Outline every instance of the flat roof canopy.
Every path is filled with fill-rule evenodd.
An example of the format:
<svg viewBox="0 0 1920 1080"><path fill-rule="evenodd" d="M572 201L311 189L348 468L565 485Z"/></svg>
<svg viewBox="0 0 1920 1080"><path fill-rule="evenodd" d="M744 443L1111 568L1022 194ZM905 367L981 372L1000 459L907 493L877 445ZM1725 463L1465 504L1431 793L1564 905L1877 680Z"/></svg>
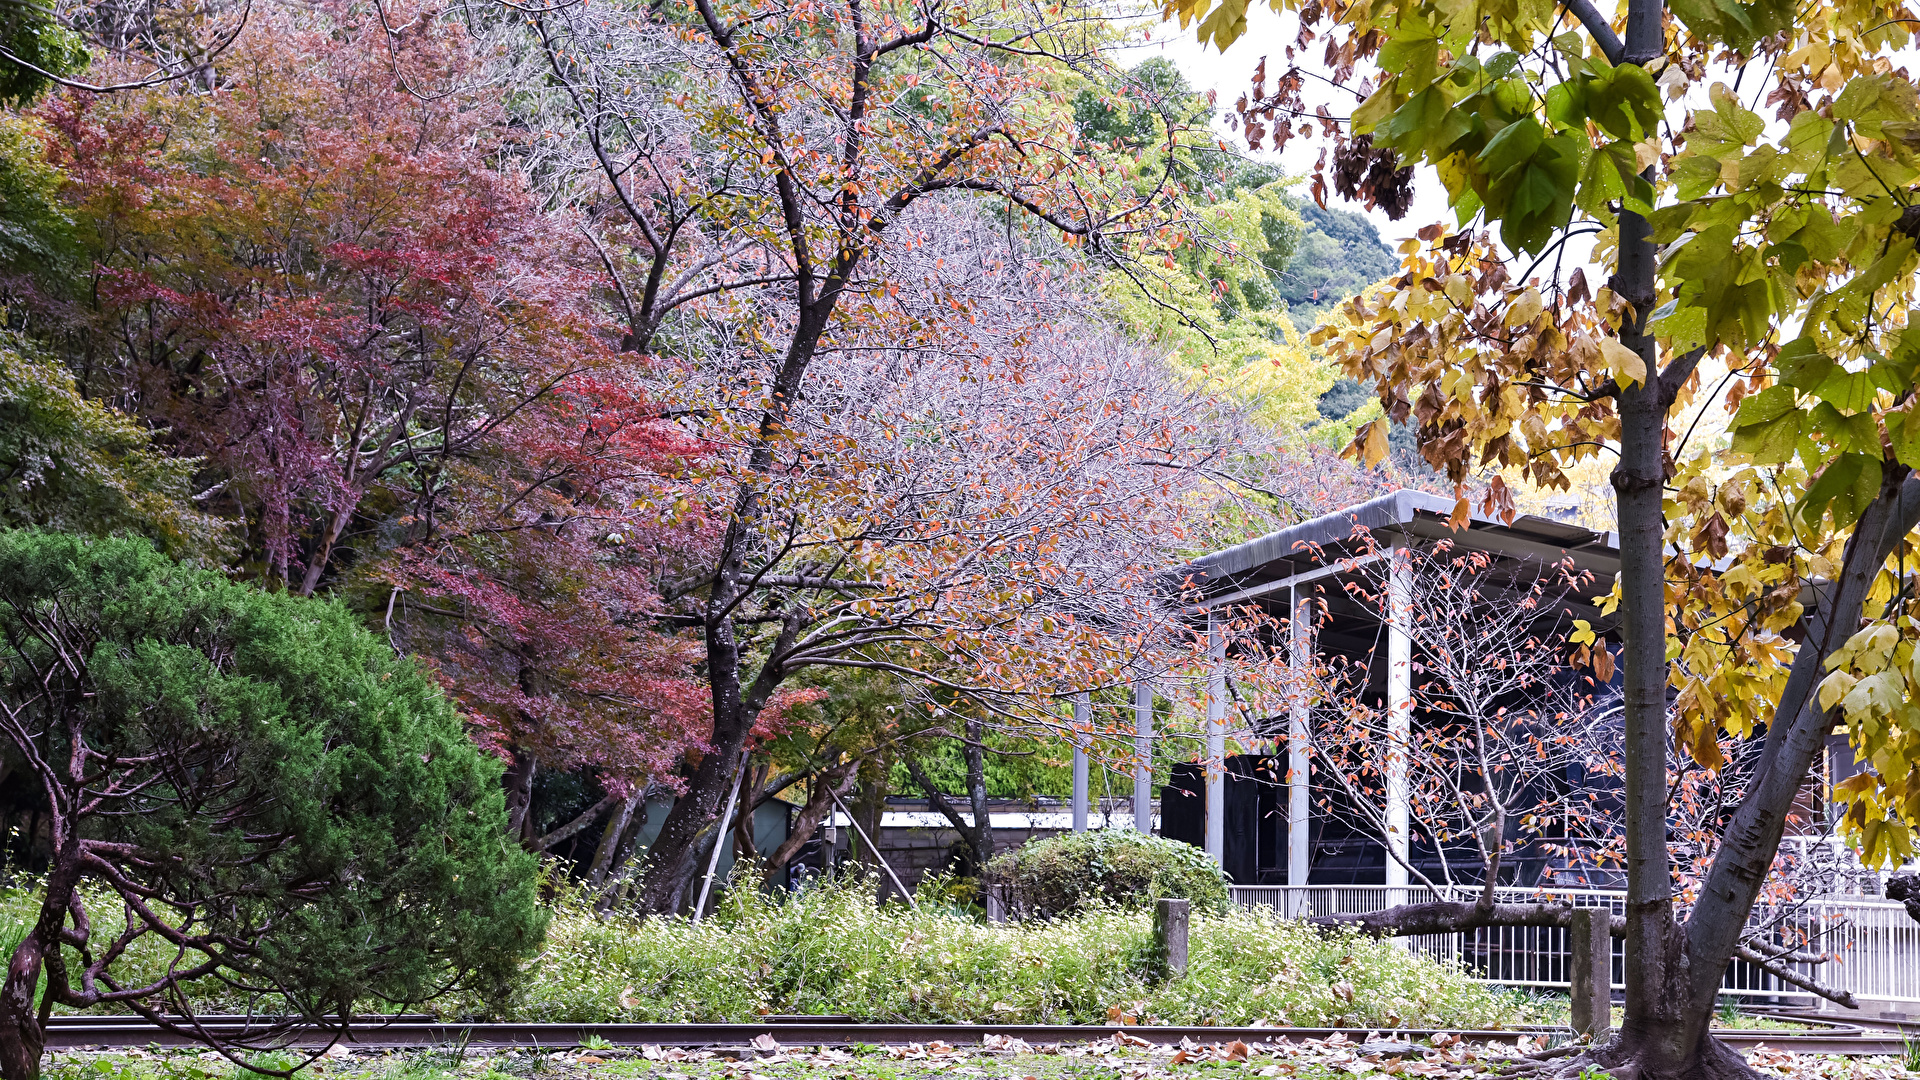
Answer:
<svg viewBox="0 0 1920 1080"><path fill-rule="evenodd" d="M1348 599L1340 582L1363 571L1342 564L1365 555L1370 547L1382 551L1398 543L1422 546L1450 540L1453 552L1486 552L1495 567L1509 566L1518 578L1565 561L1591 577L1581 594L1542 612L1542 617L1564 612L1593 622L1597 631L1609 631L1613 624L1589 601L1610 591L1620 568L1617 535L1527 514L1509 523L1475 514L1466 528L1454 529L1448 523L1456 504L1453 499L1404 488L1367 502L1337 511L1196 559L1182 569L1186 587L1199 593L1188 605L1194 613L1223 605L1254 604L1284 618L1292 589L1314 583L1314 594L1326 600L1333 623L1321 645L1342 651L1367 645L1364 624L1379 625L1384 616Z"/></svg>

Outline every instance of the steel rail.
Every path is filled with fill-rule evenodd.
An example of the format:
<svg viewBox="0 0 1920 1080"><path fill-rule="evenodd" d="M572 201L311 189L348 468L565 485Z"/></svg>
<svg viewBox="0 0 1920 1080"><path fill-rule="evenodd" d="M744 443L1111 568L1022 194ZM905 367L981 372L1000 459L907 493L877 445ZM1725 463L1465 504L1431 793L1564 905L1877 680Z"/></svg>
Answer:
<svg viewBox="0 0 1920 1080"><path fill-rule="evenodd" d="M941 1042L956 1046L982 1044L990 1034L1018 1038L1031 1045L1085 1042L1119 1035L1145 1044L1196 1043L1299 1041L1343 1034L1357 1043L1374 1037L1418 1041L1440 1032L1429 1029L1327 1029L1323 1028L984 1024L905 1024L802 1020L749 1023L488 1023L422 1022L410 1018L405 1021L353 1023L345 1029L306 1024L277 1034L276 1045L317 1046L336 1041L352 1049L393 1049L461 1046L471 1049L569 1049L590 1041L618 1046L747 1047L761 1034L787 1045L896 1045ZM1723 1043L1742 1051L1762 1046L1805 1054L1861 1056L1901 1055L1905 1047L1900 1032L1867 1032L1858 1029L1809 1032L1734 1030L1714 1032ZM198 1045L196 1040L126 1017L63 1017L48 1026L46 1047L50 1050ZM200 1020L210 1034L225 1038L270 1034L270 1024L235 1017ZM1467 1041L1513 1046L1522 1038L1554 1034L1554 1029L1448 1032Z"/></svg>

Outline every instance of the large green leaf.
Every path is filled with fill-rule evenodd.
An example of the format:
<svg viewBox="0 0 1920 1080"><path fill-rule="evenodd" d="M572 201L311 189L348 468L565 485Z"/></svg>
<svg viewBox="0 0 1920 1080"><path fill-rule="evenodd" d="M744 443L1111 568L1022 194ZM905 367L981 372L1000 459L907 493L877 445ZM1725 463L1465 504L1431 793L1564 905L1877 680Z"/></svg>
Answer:
<svg viewBox="0 0 1920 1080"><path fill-rule="evenodd" d="M1836 527L1844 528L1853 524L1878 495L1883 475L1881 460L1876 456L1858 453L1846 453L1837 457L1824 468L1804 496L1800 510L1802 519L1810 523L1817 523L1823 513L1831 511Z"/></svg>
<svg viewBox="0 0 1920 1080"><path fill-rule="evenodd" d="M1791 460L1801 436L1804 414L1797 408L1795 390L1785 385L1776 385L1742 399L1732 427L1732 447L1733 451L1751 454L1758 464L1782 464Z"/></svg>
<svg viewBox="0 0 1920 1080"><path fill-rule="evenodd" d="M1747 54L1762 39L1794 26L1795 13L1794 0L1756 0L1752 3L1744 3L1739 0L1673 0L1668 7L1690 31L1702 40L1723 43L1733 52Z"/></svg>

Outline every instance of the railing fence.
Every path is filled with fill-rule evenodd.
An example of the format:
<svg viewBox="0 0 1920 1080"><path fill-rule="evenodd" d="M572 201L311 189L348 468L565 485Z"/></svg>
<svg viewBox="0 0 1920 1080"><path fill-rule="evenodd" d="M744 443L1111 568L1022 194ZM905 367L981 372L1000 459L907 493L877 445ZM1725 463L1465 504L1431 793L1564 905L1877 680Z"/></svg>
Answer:
<svg viewBox="0 0 1920 1080"><path fill-rule="evenodd" d="M1828 955L1826 963L1795 962L1783 965L1796 974L1867 999L1920 1003L1920 928L1898 903L1844 895L1798 904L1766 924L1773 939L1805 953ZM1488 927L1464 933L1414 937L1413 947L1444 962L1457 963L1476 979L1503 985L1563 989L1569 984L1571 952L1566 930L1552 927ZM1236 904L1273 908L1288 917L1305 918L1342 914L1363 914L1432 898L1423 888L1363 886L1234 886L1231 891ZM1744 961L1733 962L1723 983L1725 994L1746 999L1809 1001L1813 996ZM1612 890L1500 888L1496 897L1502 903L1561 902L1580 907L1601 907L1623 915L1625 892ZM1624 982L1623 942L1614 940L1610 981L1618 989ZM1471 901L1479 888L1458 888L1448 899Z"/></svg>

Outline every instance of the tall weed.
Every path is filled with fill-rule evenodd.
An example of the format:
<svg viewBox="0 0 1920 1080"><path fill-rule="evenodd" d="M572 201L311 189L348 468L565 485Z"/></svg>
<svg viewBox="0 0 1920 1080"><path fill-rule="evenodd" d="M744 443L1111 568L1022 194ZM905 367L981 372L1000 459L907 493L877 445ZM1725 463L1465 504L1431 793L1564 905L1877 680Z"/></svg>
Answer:
<svg viewBox="0 0 1920 1080"><path fill-rule="evenodd" d="M865 1020L911 1022L1105 1023L1118 1011L1144 1023L1487 1027L1515 1021L1512 1001L1395 943L1344 934L1328 936L1262 911L1243 909L1193 918L1187 976L1160 984L1147 977L1151 915L1099 906L1050 922L990 925L942 912L875 904L873 882L845 877L780 897L736 889L715 916L698 925L683 919L597 916L577 894L558 899L544 951L527 966L510 1014L525 1021L742 1022L767 1014L844 1014Z"/></svg>

